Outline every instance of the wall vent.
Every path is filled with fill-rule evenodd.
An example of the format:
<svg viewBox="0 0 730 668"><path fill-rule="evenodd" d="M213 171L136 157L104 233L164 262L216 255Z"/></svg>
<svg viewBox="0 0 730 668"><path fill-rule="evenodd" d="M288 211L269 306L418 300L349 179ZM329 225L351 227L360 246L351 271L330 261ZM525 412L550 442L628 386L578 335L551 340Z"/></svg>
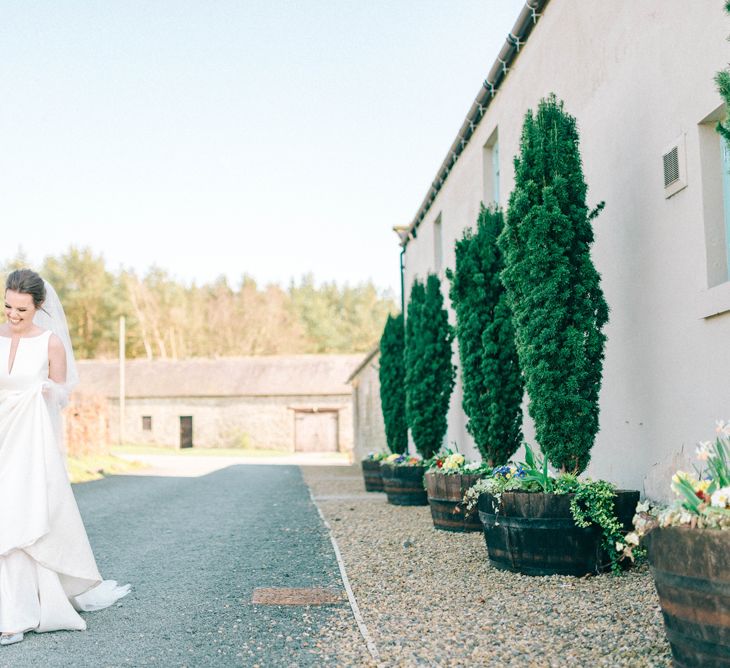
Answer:
<svg viewBox="0 0 730 668"><path fill-rule="evenodd" d="M685 135L683 134L665 150L662 157L663 163L663 173L665 198L669 198L687 186L686 163Z"/></svg>

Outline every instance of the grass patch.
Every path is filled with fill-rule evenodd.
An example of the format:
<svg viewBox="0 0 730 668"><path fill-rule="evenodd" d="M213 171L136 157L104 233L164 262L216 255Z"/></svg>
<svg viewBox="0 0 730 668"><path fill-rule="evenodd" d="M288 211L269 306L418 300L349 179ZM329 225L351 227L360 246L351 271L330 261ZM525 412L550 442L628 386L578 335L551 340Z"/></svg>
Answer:
<svg viewBox="0 0 730 668"><path fill-rule="evenodd" d="M269 449L218 448L190 448L180 449L165 447L142 445L127 444L112 447L112 452L116 452L126 454L143 454L164 455L184 457L209 456L231 456L254 457L274 457L278 456L283 457L293 454L285 451Z"/></svg>
<svg viewBox="0 0 730 668"><path fill-rule="evenodd" d="M179 449L167 447L133 444L112 446L111 451L122 455L159 455L194 458L201 456L205 457L218 456L254 458L267 458L276 457L285 458L295 455L310 454L270 449L218 448L191 448ZM334 462L349 460L349 452L329 452L327 453L311 453L319 458L330 459Z"/></svg>
<svg viewBox="0 0 730 668"><path fill-rule="evenodd" d="M68 457L66 461L67 469L71 483L78 483L101 479L107 475L126 473L146 467L142 462L131 461L117 457L112 454L98 454L75 457Z"/></svg>

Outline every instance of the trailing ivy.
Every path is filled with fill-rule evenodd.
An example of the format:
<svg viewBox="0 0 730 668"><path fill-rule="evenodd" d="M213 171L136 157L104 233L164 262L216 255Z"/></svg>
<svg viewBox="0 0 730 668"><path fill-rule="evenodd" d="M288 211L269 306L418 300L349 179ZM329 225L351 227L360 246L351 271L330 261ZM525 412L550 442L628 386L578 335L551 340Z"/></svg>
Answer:
<svg viewBox="0 0 730 668"><path fill-rule="evenodd" d="M591 260L590 245L594 239L591 222L604 206L602 202L593 212L588 209L575 119L564 111L563 104L552 95L539 103L536 114L528 111L524 121L519 154L515 159L515 187L510 196L506 223L498 242L506 260L502 276L512 311L518 356L530 401L529 411L534 421L537 440L552 464L564 472L579 473L587 467L599 424L599 394L604 356L605 336L602 330L608 319L608 309L600 285L600 277Z"/></svg>
<svg viewBox="0 0 730 668"><path fill-rule="evenodd" d="M447 428L447 414L455 377L455 368L452 362L453 329L448 322L448 316L443 304L440 281L436 274L429 274L425 285L418 280L413 281L406 318L405 384L406 396L406 417L416 448L424 459L429 459L437 453L442 446Z"/></svg>
<svg viewBox="0 0 730 668"><path fill-rule="evenodd" d="M456 325L463 389L463 407L468 419L467 428L483 458L491 466L503 464L517 451L521 442L523 384L515 347L511 314L500 275L503 265L502 255L496 241L503 228L503 217L501 211L481 206L475 233L468 228L455 245L455 271L446 270L451 283L450 296L456 315Z"/></svg>
<svg viewBox="0 0 730 668"><path fill-rule="evenodd" d="M381 407L383 415L388 447L392 453L404 454L407 450L408 441L405 411L405 365L404 361L405 339L403 316L401 313L395 316L389 315L380 341L380 359L379 374Z"/></svg>

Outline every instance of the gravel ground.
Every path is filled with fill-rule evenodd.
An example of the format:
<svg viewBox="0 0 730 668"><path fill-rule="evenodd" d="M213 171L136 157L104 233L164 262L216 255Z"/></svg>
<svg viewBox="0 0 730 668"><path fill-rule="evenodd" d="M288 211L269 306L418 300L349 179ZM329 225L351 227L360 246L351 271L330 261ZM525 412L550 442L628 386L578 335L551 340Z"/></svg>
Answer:
<svg viewBox="0 0 730 668"><path fill-rule="evenodd" d="M671 665L671 656L652 579L646 565L618 577L609 574L582 578L560 576L528 577L500 571L489 566L482 534L458 534L434 530L428 507L399 507L388 505L383 494L365 494L358 466L348 467L313 467L301 470L339 545L358 604L384 666L601 666L662 667ZM338 623L323 627L318 641L324 646L339 644L339 665L368 665L362 656L363 640Z"/></svg>
<svg viewBox="0 0 730 668"><path fill-rule="evenodd" d="M235 466L196 477L117 476L73 487L102 576L132 584L132 592L114 606L98 612L82 613L89 625L86 632L30 633L22 643L0 648L0 665L15 668L55 667L186 666L193 668L212 666L340 666L339 646L348 646L347 662L367 666L368 656L347 603L324 606L272 606L251 604L254 587L326 588L344 596L341 578L330 540L297 466Z"/></svg>

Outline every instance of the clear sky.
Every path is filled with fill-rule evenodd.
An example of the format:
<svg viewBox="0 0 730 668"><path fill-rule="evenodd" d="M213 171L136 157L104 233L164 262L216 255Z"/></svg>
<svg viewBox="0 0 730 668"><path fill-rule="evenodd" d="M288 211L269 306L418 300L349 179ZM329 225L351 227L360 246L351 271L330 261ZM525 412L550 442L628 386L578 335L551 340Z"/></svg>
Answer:
<svg viewBox="0 0 730 668"><path fill-rule="evenodd" d="M282 283L312 271L317 281L359 282L370 279L398 294L398 240L391 227L411 221L524 2L518 0L75 0L4 0L0 5L0 181L1 261L23 249L34 264L71 246L88 246L104 256L112 271L122 266L142 272L155 263L183 281L205 282L225 273L234 285L245 272L262 282Z"/></svg>

